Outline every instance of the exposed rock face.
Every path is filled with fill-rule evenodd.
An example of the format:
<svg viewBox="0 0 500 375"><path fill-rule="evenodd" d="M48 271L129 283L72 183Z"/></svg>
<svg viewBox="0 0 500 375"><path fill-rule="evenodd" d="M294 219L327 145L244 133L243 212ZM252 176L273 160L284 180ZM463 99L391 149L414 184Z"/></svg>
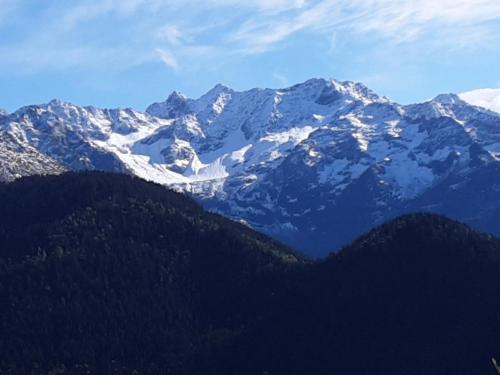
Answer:
<svg viewBox="0 0 500 375"><path fill-rule="evenodd" d="M359 83L314 79L282 90L255 89L239 93L220 84L195 101L175 92L164 102L151 105L145 114L129 110L104 110L54 101L46 105L25 107L12 114L0 116L0 131L11 150L17 144L33 153L28 159L37 161L31 169L25 163L14 163L4 179L35 173L56 173L63 169L97 169L126 172L191 193L204 205L227 216L241 220L312 255L322 255L353 239L362 232L386 219L410 210L426 210L437 211L500 234L495 222L500 222L500 165L500 114L468 104L455 94L440 95L427 103L402 106L376 94ZM5 163L10 156L0 158Z"/></svg>

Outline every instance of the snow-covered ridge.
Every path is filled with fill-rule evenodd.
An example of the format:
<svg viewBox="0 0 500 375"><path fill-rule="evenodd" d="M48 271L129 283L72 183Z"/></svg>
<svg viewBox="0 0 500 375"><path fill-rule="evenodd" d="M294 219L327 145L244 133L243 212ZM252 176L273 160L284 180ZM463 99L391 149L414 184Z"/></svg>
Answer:
<svg viewBox="0 0 500 375"><path fill-rule="evenodd" d="M143 113L129 109L105 109L82 107L56 100L44 105L24 107L13 113L0 115L0 160L10 160L14 151L22 161L9 166L2 179L11 179L24 174L57 173L66 169L99 169L127 172L192 194L208 207L232 217L243 219L251 225L284 239L283 233L319 235L324 221L331 222L333 216L353 208L341 208L353 200L373 221L382 219L403 205L428 193L456 175L465 176L486 165L495 164L500 160L500 114L470 104L460 96L453 94L440 95L428 102L403 106L378 95L360 83L312 79L303 83L280 89L256 89L240 92L219 84L198 99L191 99L175 91L163 102L153 104ZM39 160L27 169L28 161Z"/></svg>
<svg viewBox="0 0 500 375"><path fill-rule="evenodd" d="M459 94L459 97L465 101L473 105L481 107L500 113L500 88L495 89L480 89L467 92Z"/></svg>
<svg viewBox="0 0 500 375"><path fill-rule="evenodd" d="M451 117L470 135L471 141L481 142L493 156L499 155L500 136L466 125L473 116L489 116L488 122L497 121L491 113L483 112L469 105L456 94L440 95L430 102L404 107L376 94L360 83L312 79L303 83L282 89L254 89L240 93L222 85L218 85L198 99L190 99L178 92L173 92L165 102L152 104L145 113L124 109L111 110L77 106L57 100L41 106L30 106L22 108L2 121L7 131L19 141L30 145L69 168L101 168L103 163L87 155L97 152L97 159L103 157L109 159L103 164L110 164L159 183L192 189L192 184L208 183L222 180L249 175L262 176L262 170L276 167L303 142L315 142L309 152L309 163L312 167L321 159L325 165L329 153L314 151L319 147L313 134L321 129L330 129L335 132L331 144L339 144L339 137L349 136L352 140L350 152L357 149L363 162L356 161L357 171L374 164L391 161L385 168L387 177L401 196L415 195L433 183L432 173L421 163L412 167L412 173L422 176L410 179L403 174L409 153L415 155L428 135L412 123L417 119L428 120ZM334 184L339 173L354 177L351 163L340 162L341 157L318 173L319 184ZM68 159L68 154L75 153L69 146L76 144L82 149L82 155ZM258 184L261 178L255 178L252 185ZM391 143L397 144L399 148L392 148Z"/></svg>

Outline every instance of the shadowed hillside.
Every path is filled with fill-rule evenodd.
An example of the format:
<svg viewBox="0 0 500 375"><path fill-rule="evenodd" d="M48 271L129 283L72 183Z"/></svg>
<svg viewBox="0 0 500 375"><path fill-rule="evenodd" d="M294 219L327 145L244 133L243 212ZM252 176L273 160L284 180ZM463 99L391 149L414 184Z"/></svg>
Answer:
<svg viewBox="0 0 500 375"><path fill-rule="evenodd" d="M105 373L229 374L395 374L495 374L490 357L500 357L500 240L481 234L464 225L439 216L422 214L404 216L378 227L338 253L316 263L305 260L287 248L239 224L205 212L190 199L151 183L123 175L88 172L46 177L30 177L0 187L0 368L2 373L46 373L54 368L68 374Z"/></svg>

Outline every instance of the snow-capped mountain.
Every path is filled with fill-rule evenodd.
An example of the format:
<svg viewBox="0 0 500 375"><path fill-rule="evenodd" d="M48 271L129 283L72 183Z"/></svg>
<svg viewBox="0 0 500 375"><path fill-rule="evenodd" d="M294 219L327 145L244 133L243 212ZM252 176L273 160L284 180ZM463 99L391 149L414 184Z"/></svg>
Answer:
<svg viewBox="0 0 500 375"><path fill-rule="evenodd" d="M474 90L466 92L459 94L460 98L467 102L471 104L489 109L498 113L500 113L500 88L498 89L482 89Z"/></svg>
<svg viewBox="0 0 500 375"><path fill-rule="evenodd" d="M206 207L247 223L313 255L321 255L349 241L370 227L392 216L411 210L429 210L446 213L485 229L500 232L500 170L500 114L470 104L453 94L440 95L428 102L407 106L402 106L376 94L360 83L313 79L285 89L256 89L238 92L219 84L199 99L190 99L175 91L165 102L152 104L144 114L131 110L104 110L54 101L46 105L25 107L14 113L0 117L0 136L40 154L31 156L41 164L29 169L22 165L6 177L42 172L51 173L64 169L102 169L128 172L191 194ZM465 198L479 193L476 181L481 181L480 199ZM0 160L6 160L0 147Z"/></svg>
<svg viewBox="0 0 500 375"><path fill-rule="evenodd" d="M54 100L45 105L24 107L12 114L0 118L0 135L7 136L15 143L28 147L32 147L42 154L48 156L62 168L75 170L88 169L96 169L122 171L129 171L128 166L117 156L122 154L122 142L128 142L133 143L135 137L140 138L149 134L153 130L170 122L155 118L145 114L128 109L104 110L91 107L81 107L60 101ZM21 168L18 174L24 174Z"/></svg>

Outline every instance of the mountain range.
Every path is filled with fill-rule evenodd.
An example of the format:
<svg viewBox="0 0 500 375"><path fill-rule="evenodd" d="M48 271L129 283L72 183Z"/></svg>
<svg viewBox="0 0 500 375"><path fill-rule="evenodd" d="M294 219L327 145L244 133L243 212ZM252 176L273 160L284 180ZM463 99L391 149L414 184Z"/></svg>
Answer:
<svg viewBox="0 0 500 375"><path fill-rule="evenodd" d="M189 194L208 209L239 221L295 247L307 255L322 256L348 243L362 233L390 218L412 211L428 211L446 214L484 231L500 234L500 113L470 104L456 94L444 94L421 104L401 105L375 93L360 83L312 79L285 89L255 89L239 92L220 84L198 99L190 99L177 92L172 93L166 101L152 104L144 113L128 109L105 109L82 107L56 100L44 105L26 106L12 113L0 112L0 178L6 181L33 174L55 174L70 170L99 170L129 173Z"/></svg>
<svg viewBox="0 0 500 375"><path fill-rule="evenodd" d="M500 358L500 240L444 217L430 214L410 214L382 224L324 259L312 261L249 227L206 211L188 197L135 177L114 173L92 172L70 172L55 176L31 176L0 186L0 364L1 374L65 374L268 375L392 375L495 374L491 358Z"/></svg>

